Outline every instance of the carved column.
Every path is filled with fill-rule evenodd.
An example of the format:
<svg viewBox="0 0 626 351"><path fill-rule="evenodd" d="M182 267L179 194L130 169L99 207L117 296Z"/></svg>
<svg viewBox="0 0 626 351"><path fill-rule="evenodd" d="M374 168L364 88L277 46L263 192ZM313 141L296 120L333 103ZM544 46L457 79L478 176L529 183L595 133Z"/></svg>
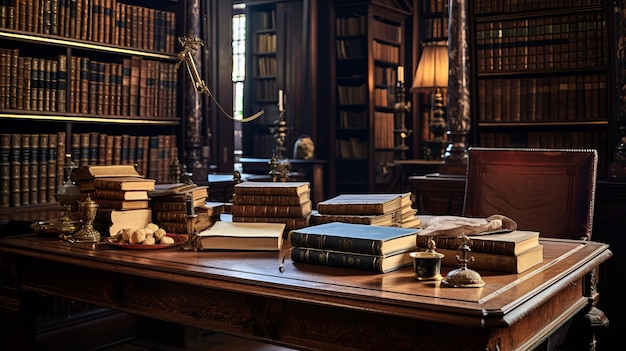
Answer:
<svg viewBox="0 0 626 351"><path fill-rule="evenodd" d="M610 143L612 154L610 157L611 162L610 177L614 179L626 179L626 41L626 21L623 16L625 6L623 0L616 0L614 3L613 17L616 47L614 61L616 72L616 80L615 85L617 92L616 96L613 98L616 106L616 120L609 122L617 125L613 128L617 133L615 137L610 139ZM609 92L613 90L609 88Z"/></svg>
<svg viewBox="0 0 626 351"><path fill-rule="evenodd" d="M470 63L468 35L469 30L468 26L469 0L449 0L449 79L447 92L448 134L449 143L444 156L446 164L467 164L467 138L471 127L469 78L470 80Z"/></svg>
<svg viewBox="0 0 626 351"><path fill-rule="evenodd" d="M195 91L194 84L185 73L183 77L184 115L184 121L183 125L184 129L185 147L185 164L188 170L192 170L199 167L201 163L201 152L202 104L201 95ZM201 23L200 0L188 0L185 14L187 26L185 36L190 37L200 37L201 29ZM194 59L200 72L202 71L201 49L194 51Z"/></svg>

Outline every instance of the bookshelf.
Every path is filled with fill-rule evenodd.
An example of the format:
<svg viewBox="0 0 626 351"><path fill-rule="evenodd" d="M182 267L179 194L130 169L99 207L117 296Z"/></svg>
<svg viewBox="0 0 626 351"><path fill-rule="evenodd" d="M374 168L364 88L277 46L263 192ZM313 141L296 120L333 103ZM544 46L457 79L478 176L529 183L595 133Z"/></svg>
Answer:
<svg viewBox="0 0 626 351"><path fill-rule="evenodd" d="M333 115L329 123L331 136L335 149L329 151L330 193L353 193L374 191L377 183L386 182L377 170L381 166L394 160L394 121L395 87L398 80L398 68L404 63L405 23L411 12L411 6L403 2L390 3L373 1L365 2L336 1L333 6L331 19L334 44L331 39L331 50L334 63L331 74L331 102Z"/></svg>
<svg viewBox="0 0 626 351"><path fill-rule="evenodd" d="M304 18L309 10L305 2L297 1L254 1L246 1L246 77L244 85L244 114L248 116L264 109L264 114L256 120L242 124L242 145L243 157L264 158L271 158L276 144L272 129L279 118L279 90L283 91L284 118L287 124L287 132L284 143L285 148L284 156L289 159L293 153L292 146L301 134L314 135L312 124L314 120L311 104L314 99L311 92L311 87L307 85L309 74L308 62L311 58L311 43L308 18Z"/></svg>
<svg viewBox="0 0 626 351"><path fill-rule="evenodd" d="M54 194L64 179L65 154L69 154L76 167L86 164L136 164L141 173L160 182L169 182L169 166L178 149L181 120L178 88L177 52L179 48L177 37L186 1L123 1L107 0L96 2L77 0L73 1L6 2L2 4L4 16L0 19L0 117L3 127L0 137L1 158L0 209L2 221L12 218L12 210L30 208L34 219L38 219L40 207L57 205Z"/></svg>
<svg viewBox="0 0 626 351"><path fill-rule="evenodd" d="M609 43L611 7L606 1L596 0L562 3L516 2L505 7L498 1L483 0L475 2L470 9L474 33L471 40L474 82L472 98L473 132L473 144L490 147L511 146L550 148L596 148L599 153L599 178L607 178L611 152L612 105L611 60Z"/></svg>
<svg viewBox="0 0 626 351"><path fill-rule="evenodd" d="M449 17L447 0L430 0L421 2L417 8L414 15L415 29L414 36L420 40L415 42L413 50L415 57L415 65L411 68L410 77L414 77L416 68L422 53L425 45L430 45L439 42L447 42L448 38L448 23ZM413 122L413 158L431 160L440 160L436 155L432 155L428 150L426 143L433 140L435 136L430 130L429 126L432 118L432 92L428 91L418 91L410 94L414 95ZM443 107L447 106L447 95L444 90L443 99ZM409 81L407 86L410 90L412 81Z"/></svg>

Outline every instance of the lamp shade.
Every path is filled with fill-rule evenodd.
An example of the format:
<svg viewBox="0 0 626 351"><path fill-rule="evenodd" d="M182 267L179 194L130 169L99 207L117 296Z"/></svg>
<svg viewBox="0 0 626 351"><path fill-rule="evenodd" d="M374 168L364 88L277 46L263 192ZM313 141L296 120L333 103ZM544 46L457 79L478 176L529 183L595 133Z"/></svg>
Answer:
<svg viewBox="0 0 626 351"><path fill-rule="evenodd" d="M448 88L448 70L449 64L448 47L447 42L434 42L425 44L416 72L412 86L410 91L428 90L438 88Z"/></svg>

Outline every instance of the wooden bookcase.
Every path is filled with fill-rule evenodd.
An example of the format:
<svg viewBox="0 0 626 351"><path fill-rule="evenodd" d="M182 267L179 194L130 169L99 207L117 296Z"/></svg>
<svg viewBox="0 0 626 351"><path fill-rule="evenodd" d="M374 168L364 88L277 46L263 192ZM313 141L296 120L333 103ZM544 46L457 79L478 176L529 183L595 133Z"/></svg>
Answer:
<svg viewBox="0 0 626 351"><path fill-rule="evenodd" d="M473 2L470 8L472 33L470 47L472 51L472 109L473 121L472 144L490 147L513 146L547 148L596 148L599 153L599 177L606 179L612 150L611 129L614 124L612 98L615 93L611 83L611 46L610 3L600 0L592 0L573 2L513 2L504 7L500 1L482 0Z"/></svg>
<svg viewBox="0 0 626 351"><path fill-rule="evenodd" d="M372 1L368 2L335 1L333 6L331 20L332 31L331 56L335 64L331 66L331 97L332 113L329 123L331 136L335 149L329 151L330 193L354 193L375 191L377 183L381 181L378 170L380 166L394 161L394 118L395 90L398 68L404 63L405 35L405 22L412 11L409 5L396 7L385 2Z"/></svg>
<svg viewBox="0 0 626 351"><path fill-rule="evenodd" d="M244 90L244 115L249 116L263 110L263 115L253 121L242 124L243 140L242 139L243 157L272 158L276 143L271 129L279 118L278 104L279 100L279 90L283 90L284 98L283 105L285 112L284 116L288 129L285 142L284 158L289 158L293 155L292 146L302 133L311 134L310 124L313 117L307 108L312 98L306 94L312 90L308 85L306 60L310 60L307 39L303 39L307 34L308 21L302 19L307 10L302 1L246 1L246 76Z"/></svg>
<svg viewBox="0 0 626 351"><path fill-rule="evenodd" d="M448 0L429 0L420 2L420 6L416 7L416 12L414 16L416 29L416 35L417 41L414 41L415 65L410 72L410 78L413 78L424 46L436 42L443 42L448 40ZM422 91L411 93L410 90L413 80L409 79L407 86L410 96L414 96L414 107L412 111L413 123L413 133L412 137L413 143L412 155L414 159L441 160L434 155L430 155L426 150L425 143L434 139L434 135L429 129L429 125L431 118L431 109L432 103L431 92ZM447 94L443 94L445 109L446 103Z"/></svg>
<svg viewBox="0 0 626 351"><path fill-rule="evenodd" d="M0 146L2 150L0 191L2 200L0 204L0 220L6 221L19 211L21 220L26 213L31 213L32 220L43 220L40 205L50 207L56 204L54 193L64 179L65 154L70 154L76 167L86 164L137 164L141 173L160 182L169 182L169 167L178 150L182 109L178 89L179 72L176 68L179 46L177 38L183 19L185 1L126 1L104 0L96 3L78 0L63 2L54 1L30 2L22 1L8 2L6 8L7 16L0 19L0 116L3 126Z"/></svg>

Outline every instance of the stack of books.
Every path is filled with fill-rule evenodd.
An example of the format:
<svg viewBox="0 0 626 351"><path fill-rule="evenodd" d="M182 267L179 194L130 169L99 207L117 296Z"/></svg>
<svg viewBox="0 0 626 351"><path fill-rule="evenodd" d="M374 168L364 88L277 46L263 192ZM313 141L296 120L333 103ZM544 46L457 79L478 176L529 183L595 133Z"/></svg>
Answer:
<svg viewBox="0 0 626 351"><path fill-rule="evenodd" d="M208 187L195 184L177 183L172 184L158 184L153 191L149 193L151 200L151 204L154 214L154 221L161 227L170 233L188 233L187 222L190 218L196 230L201 231L211 227L219 218L224 209L224 203L220 202L207 202L208 194Z"/></svg>
<svg viewBox="0 0 626 351"><path fill-rule="evenodd" d="M141 174L136 169L134 165L126 164L120 164L116 165L85 165L74 170L71 174L70 178L80 189L82 193L91 193L95 191L95 185L94 183L97 178L119 178L124 177L139 178L143 178Z"/></svg>
<svg viewBox="0 0 626 351"><path fill-rule="evenodd" d="M98 205L94 225L99 225L101 234L115 235L120 229L127 228L141 228L152 222L152 211L149 205L149 199L148 192L154 189L155 184L155 180L140 177L122 176L117 177L98 177L93 180L93 191L89 194Z"/></svg>
<svg viewBox="0 0 626 351"><path fill-rule="evenodd" d="M474 257L474 261L467 264L469 268L479 271L483 270L506 273L521 273L543 261L543 246L539 241L539 231L513 230L513 232L467 236L471 240L469 246L471 250L467 257ZM461 265L456 261L456 256L461 254L458 247L463 243L456 237L445 237L440 236L432 238L435 242L437 252L444 254L442 265L455 267ZM426 248L429 238L428 236L418 236L417 245L421 248Z"/></svg>
<svg viewBox="0 0 626 351"><path fill-rule="evenodd" d="M331 222L289 231L289 237L292 247L291 257L293 262L348 268L379 273L387 273L411 265L412 261L409 253L417 250L417 235L420 229L412 228L404 228L358 224L339 222Z"/></svg>
<svg viewBox="0 0 626 351"><path fill-rule="evenodd" d="M322 201L317 204L317 210L312 213L310 221L311 225L335 222L409 228L420 228L421 222L416 215L416 210L412 208L411 192L406 193L364 194L342 194L327 200Z"/></svg>
<svg viewBox="0 0 626 351"><path fill-rule="evenodd" d="M234 185L233 205L231 209L233 222L274 223L284 223L287 230L303 228L309 225L309 218L312 212L312 203L310 197L310 182L259 182L247 181Z"/></svg>

